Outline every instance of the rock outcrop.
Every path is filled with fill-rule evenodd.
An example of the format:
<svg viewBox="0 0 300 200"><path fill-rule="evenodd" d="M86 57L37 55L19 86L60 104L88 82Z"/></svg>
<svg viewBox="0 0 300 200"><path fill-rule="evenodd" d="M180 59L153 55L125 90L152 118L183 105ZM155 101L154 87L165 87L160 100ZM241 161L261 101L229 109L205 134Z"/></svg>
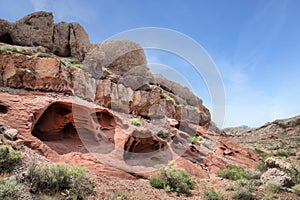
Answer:
<svg viewBox="0 0 300 200"><path fill-rule="evenodd" d="M293 185L294 184L291 178L287 174L282 171L279 170L275 168L271 168L263 174L262 173L261 180L264 184L265 184L269 182L273 182L277 183L281 186L285 187L289 187Z"/></svg>
<svg viewBox="0 0 300 200"><path fill-rule="evenodd" d="M63 22L56 24L54 22L52 13L51 13L41 11L30 14L19 20L15 23L11 23L4 20L0 20L0 42L1 42L23 46L40 46L45 47L48 51L53 53L59 56L67 57L71 56L76 58L81 61L84 59L87 52L90 47L89 39L87 34L83 27L77 23L69 23Z"/></svg>
<svg viewBox="0 0 300 200"><path fill-rule="evenodd" d="M237 128L228 128L224 130L228 135L230 137L235 140L239 143L249 147L256 148L272 150L287 149L299 151L300 149L300 145L299 141L300 137L299 135L300 131L300 116L296 116L288 119L276 120L272 122L267 123L261 127L255 128L248 130Z"/></svg>
<svg viewBox="0 0 300 200"><path fill-rule="evenodd" d="M144 50L136 43L124 40L109 40L98 44L90 45L87 33L79 24L62 22L57 24L53 23L52 13L38 12L29 15L14 23L0 20L0 41L7 44L1 43L0 62L0 114L6 124L18 131L17 138L24 140L24 144L33 149L54 162L63 162L73 165L83 165L98 174L106 174L126 178L132 178L140 176L148 177L158 164L167 164L171 161L176 160L174 164L185 169L190 173L199 178L208 178L213 173L233 163L247 167L253 167L259 158L256 154L242 148L236 143L221 135L218 128L210 129L211 119L209 110L202 104L202 100L195 96L189 89L158 75L151 74L148 68ZM200 142L191 142L192 137L199 137ZM133 117L140 122L140 126L132 122Z"/></svg>
<svg viewBox="0 0 300 200"><path fill-rule="evenodd" d="M120 77L131 70L136 70L133 68L141 66L146 66L147 63L144 51L141 46L134 42L126 40L108 40L98 44L94 44L92 48L87 55L87 56L83 63L84 67L83 69L89 72L95 78L103 78L108 75L112 75ZM147 69L146 67L142 69ZM146 72L146 70L143 71Z"/></svg>

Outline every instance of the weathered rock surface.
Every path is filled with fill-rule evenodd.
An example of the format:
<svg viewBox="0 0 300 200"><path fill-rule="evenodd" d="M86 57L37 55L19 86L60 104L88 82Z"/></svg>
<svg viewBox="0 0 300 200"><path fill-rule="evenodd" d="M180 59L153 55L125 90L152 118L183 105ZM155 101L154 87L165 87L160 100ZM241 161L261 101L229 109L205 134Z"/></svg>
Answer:
<svg viewBox="0 0 300 200"><path fill-rule="evenodd" d="M13 43L18 45L27 46L43 46L50 50L53 48L53 30L54 28L53 17L52 13L45 12L39 11L41 12L36 12L28 15L21 19L16 22L14 27L10 32L11 35L13 39Z"/></svg>
<svg viewBox="0 0 300 200"><path fill-rule="evenodd" d="M4 135L7 139L11 140L15 140L16 139L18 134L18 130L14 129L8 129L4 131Z"/></svg>
<svg viewBox="0 0 300 200"><path fill-rule="evenodd" d="M71 51L71 56L78 58L81 61L83 61L90 47L90 43L88 35L84 29L80 24L76 23L72 23L68 26L70 26L70 38L69 43Z"/></svg>
<svg viewBox="0 0 300 200"><path fill-rule="evenodd" d="M288 171L296 171L294 172L298 173L296 169L292 164L292 163L287 161L282 158L274 157L270 157L265 160L265 164L267 168L277 168L281 170Z"/></svg>
<svg viewBox="0 0 300 200"><path fill-rule="evenodd" d="M70 41L70 26L68 23L64 22L59 22L61 23L55 24L54 28L53 43L53 51L55 55L66 57L71 55L71 49L69 39Z"/></svg>
<svg viewBox="0 0 300 200"><path fill-rule="evenodd" d="M260 127L248 130L232 128L223 129L228 135L231 138L235 140L242 145L254 148L273 150L285 149L289 150L298 151L300 150L300 145L299 141L300 137L299 132L300 134L300 115L294 117L286 119L272 121Z"/></svg>
<svg viewBox="0 0 300 200"><path fill-rule="evenodd" d="M71 23L61 22L55 25L53 19L53 14L49 12L40 11L38 12L32 13L19 20L15 23L11 23L4 20L0 20L0 42L24 46L41 46L46 48L48 52L51 52L59 56L68 57L72 56L76 58L81 61L84 59L90 47L90 42L87 34L83 27L77 23Z"/></svg>
<svg viewBox="0 0 300 200"><path fill-rule="evenodd" d="M294 184L291 178L285 173L275 168L271 168L263 174L262 173L261 180L265 185L268 182L274 182L280 184L281 186L288 187L292 186Z"/></svg>
<svg viewBox="0 0 300 200"><path fill-rule="evenodd" d="M29 57L25 55L21 54L0 54L0 62L1 76L2 80L0 80L1 86L5 86L15 88L21 88L33 90L52 91L59 92L63 92L70 93L73 88L69 73L70 69L63 66L57 58L43 58ZM61 69L64 68L64 70Z"/></svg>
<svg viewBox="0 0 300 200"><path fill-rule="evenodd" d="M108 40L98 44L94 44L92 48L87 55L83 63L84 67L83 69L91 73L94 78L102 78L109 75L121 76L138 66L145 66L147 63L143 48L139 45L131 41L125 40ZM147 68L144 68L146 73Z"/></svg>
<svg viewBox="0 0 300 200"><path fill-rule="evenodd" d="M62 22L58 24L53 23L52 13L38 12L29 15L15 23L0 21L0 26L5 27L0 33L0 38L2 42L10 43L10 36L12 44L43 46L50 54L40 57L26 51L36 52L35 47L24 47L26 53L1 51L0 56L0 110L1 120L10 127L19 131L17 138L24 140L24 144L38 152L53 162L63 162L77 166L86 166L97 174L113 175L122 178L149 177L157 164L166 164L175 159L175 165L183 168L193 175L200 178L208 178L211 174L233 163L248 167L253 167L259 159L257 155L242 148L236 143L208 128L211 122L209 110L202 105L202 101L187 88L181 86L160 76L152 75L146 65L147 63L143 49L136 43L124 40L110 40L91 46L87 34L79 24ZM57 56L68 57L72 56L83 62L83 71L80 65L76 67L61 62L70 58L61 58ZM131 121L132 116L141 119L141 127L134 126ZM191 143L190 136L201 136L203 140L197 143ZM45 32L46 36L42 38L41 30ZM33 35L27 35L29 31L33 31ZM26 37L23 41L19 41L21 37ZM24 36L20 30L24 30Z"/></svg>
<svg viewBox="0 0 300 200"><path fill-rule="evenodd" d="M98 174L103 174L116 176L122 178L133 178L130 174L134 173L140 176L149 176L146 172L153 169L151 166L158 163L166 163L173 159L180 158L183 152L188 150L189 153L183 154L182 159L175 163L184 168L199 178L208 178L209 174L225 167L232 162L240 164L246 167L253 167L259 158L258 156L242 148L237 144L223 137L205 132L205 129L199 127L199 134L206 137L210 142L211 147L199 146L190 147L190 142L188 136L182 137L178 135L175 127L169 130L177 136L168 142L156 136L155 130L160 129L162 124L154 125L143 120L143 128L138 128L130 124L130 116L107 110L93 103L82 100L78 101L72 97L67 97L63 95L48 93L17 90L16 94L4 92L0 93L0 97L6 105L15 107L3 115L3 120L6 124L19 131L18 138L24 140L24 144L30 147L54 162L63 162L77 166L86 166L92 171ZM88 153L91 152L102 152L101 155ZM94 159L98 159L101 163L94 163ZM224 155L229 149L232 153ZM108 168L107 163L112 166Z"/></svg>

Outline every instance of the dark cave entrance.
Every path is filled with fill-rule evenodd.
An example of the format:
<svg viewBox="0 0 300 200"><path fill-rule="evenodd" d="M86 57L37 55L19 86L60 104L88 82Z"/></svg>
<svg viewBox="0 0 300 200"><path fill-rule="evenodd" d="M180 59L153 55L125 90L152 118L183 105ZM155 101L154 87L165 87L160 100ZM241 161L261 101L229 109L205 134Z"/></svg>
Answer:
<svg viewBox="0 0 300 200"><path fill-rule="evenodd" d="M32 131L32 135L38 138L46 144L53 150L60 154L60 155L65 154L72 152L80 152L84 153L88 152L84 146L80 138L74 125L72 113L72 103L56 102L52 104L45 110L36 123Z"/></svg>
<svg viewBox="0 0 300 200"><path fill-rule="evenodd" d="M141 166L151 167L162 164L168 164L168 162L172 160L172 156L171 152L167 143L155 137L149 132L144 132L134 131L131 135L127 140L124 146L124 153L123 158L126 163L132 166L143 165Z"/></svg>
<svg viewBox="0 0 300 200"><path fill-rule="evenodd" d="M0 42L8 44L13 45L13 41L11 35L8 33L4 33L6 34L0 35Z"/></svg>

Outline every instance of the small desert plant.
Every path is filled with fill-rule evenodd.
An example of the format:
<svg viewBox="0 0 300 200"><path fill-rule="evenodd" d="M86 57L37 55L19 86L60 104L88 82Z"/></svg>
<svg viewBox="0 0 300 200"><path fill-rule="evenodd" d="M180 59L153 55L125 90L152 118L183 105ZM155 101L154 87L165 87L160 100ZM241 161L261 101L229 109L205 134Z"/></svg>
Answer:
<svg viewBox="0 0 300 200"><path fill-rule="evenodd" d="M264 151L258 148L256 148L255 147L254 152L258 154L264 159L265 159L271 156L271 154Z"/></svg>
<svg viewBox="0 0 300 200"><path fill-rule="evenodd" d="M248 188L240 188L240 189L235 191L232 197L233 200L253 200L257 199L255 197Z"/></svg>
<svg viewBox="0 0 300 200"><path fill-rule="evenodd" d="M175 106L176 104L176 103L175 99L170 96L168 96L170 95L166 93L162 93L162 97L166 99L167 101L171 101Z"/></svg>
<svg viewBox="0 0 300 200"><path fill-rule="evenodd" d="M165 140L169 141L170 137L170 133L169 132L165 132L162 130L161 130L157 133L157 137L158 136L164 140Z"/></svg>
<svg viewBox="0 0 300 200"><path fill-rule="evenodd" d="M189 142L190 140L192 144L194 144L198 143L201 138L198 136L191 136L187 139L189 139Z"/></svg>
<svg viewBox="0 0 300 200"><path fill-rule="evenodd" d="M294 186L293 185L292 189L295 194L300 195L300 184L298 184Z"/></svg>
<svg viewBox="0 0 300 200"><path fill-rule="evenodd" d="M135 118L131 118L130 122L131 120L131 124L135 125L136 126L141 126L142 124L140 120L141 119Z"/></svg>
<svg viewBox="0 0 300 200"><path fill-rule="evenodd" d="M42 52L39 52L35 54L36 57L43 58L48 58L52 57L50 54Z"/></svg>
<svg viewBox="0 0 300 200"><path fill-rule="evenodd" d="M0 53L12 53L10 52L19 53L23 53L23 50L21 49L19 49L15 47L1 47L0 49Z"/></svg>
<svg viewBox="0 0 300 200"><path fill-rule="evenodd" d="M236 180L246 178L246 173L244 169L242 167L234 165L228 165L226 168L226 169L221 170L217 172L217 175L223 178L234 180Z"/></svg>
<svg viewBox="0 0 300 200"><path fill-rule="evenodd" d="M165 184L163 180L162 179L162 178L154 176L150 178L149 181L150 185L155 188L163 189Z"/></svg>
<svg viewBox="0 0 300 200"><path fill-rule="evenodd" d="M259 171L246 169L245 172L245 178L249 180L252 179L259 179L261 175L261 172Z"/></svg>
<svg viewBox="0 0 300 200"><path fill-rule="evenodd" d="M263 173L263 172L267 171L267 168L265 162L262 160L260 161L256 164L255 169Z"/></svg>
<svg viewBox="0 0 300 200"><path fill-rule="evenodd" d="M0 147L0 173L11 172L14 168L17 163L21 158L21 152L13 149L9 146L5 145L1 146Z"/></svg>
<svg viewBox="0 0 300 200"><path fill-rule="evenodd" d="M283 157L296 156L296 153L294 152L293 151L280 149L280 150L273 152L272 153L273 156Z"/></svg>
<svg viewBox="0 0 300 200"><path fill-rule="evenodd" d="M7 180L5 181L0 181L0 199L4 200L8 200L19 199L20 195L20 186L16 180Z"/></svg>
<svg viewBox="0 0 300 200"><path fill-rule="evenodd" d="M131 198L130 194L126 191L121 190L117 189L115 189L104 199L107 200L131 200L134 198Z"/></svg>
<svg viewBox="0 0 300 200"><path fill-rule="evenodd" d="M210 188L210 189L204 192L204 199L207 200L223 200L226 198L220 193L215 191L214 188Z"/></svg>
<svg viewBox="0 0 300 200"><path fill-rule="evenodd" d="M239 190L241 188L246 188L250 191L252 191L254 188L254 184L253 182L246 179L240 179L236 181L235 181L233 185L234 185L235 190Z"/></svg>
<svg viewBox="0 0 300 200"><path fill-rule="evenodd" d="M267 182L265 188L265 195L264 199L273 199L275 198L275 194L279 192L281 187L282 186L278 183L274 182Z"/></svg>
<svg viewBox="0 0 300 200"><path fill-rule="evenodd" d="M163 189L168 192L176 192L179 194L190 194L190 190L194 189L194 185L191 178L184 169L176 169L175 167L171 166L172 167L162 168L160 169L160 173L158 177L153 176L150 180L150 184L154 187L161 188L163 185Z"/></svg>
<svg viewBox="0 0 300 200"><path fill-rule="evenodd" d="M61 194L67 199L83 199L87 195L93 192L94 184L93 186L92 180L85 170L85 169L81 167L77 167L71 168L67 166L63 165L51 165L39 166L35 163L31 163L28 168L27 177L31 184L31 190L35 191L53 195L57 194Z"/></svg>
<svg viewBox="0 0 300 200"><path fill-rule="evenodd" d="M62 64L68 67L73 67L71 66L81 68L82 66L82 65L79 61L73 60L64 60L66 61L62 61Z"/></svg>

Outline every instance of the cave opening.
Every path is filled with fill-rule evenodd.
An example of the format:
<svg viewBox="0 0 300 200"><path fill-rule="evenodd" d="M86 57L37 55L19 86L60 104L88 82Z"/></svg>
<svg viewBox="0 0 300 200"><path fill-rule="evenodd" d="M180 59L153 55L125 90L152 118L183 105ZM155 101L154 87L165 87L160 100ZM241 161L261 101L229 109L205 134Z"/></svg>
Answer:
<svg viewBox="0 0 300 200"><path fill-rule="evenodd" d="M4 33L6 34L0 35L0 42L2 42L8 44L13 45L13 41L11 35L8 33Z"/></svg>
<svg viewBox="0 0 300 200"><path fill-rule="evenodd" d="M48 107L42 114L34 126L32 131L32 135L38 138L46 144L53 150L60 154L60 155L65 154L72 152L80 152L84 153L88 152L85 147L81 140L75 127L72 112L72 104L63 102L55 102Z"/></svg>
<svg viewBox="0 0 300 200"><path fill-rule="evenodd" d="M172 155L168 145L166 142L152 135L151 132L134 131L128 138L124 146L124 151L123 158L126 163L132 166L137 166L137 165L149 167L153 167L160 164L168 164L168 162L172 160Z"/></svg>

